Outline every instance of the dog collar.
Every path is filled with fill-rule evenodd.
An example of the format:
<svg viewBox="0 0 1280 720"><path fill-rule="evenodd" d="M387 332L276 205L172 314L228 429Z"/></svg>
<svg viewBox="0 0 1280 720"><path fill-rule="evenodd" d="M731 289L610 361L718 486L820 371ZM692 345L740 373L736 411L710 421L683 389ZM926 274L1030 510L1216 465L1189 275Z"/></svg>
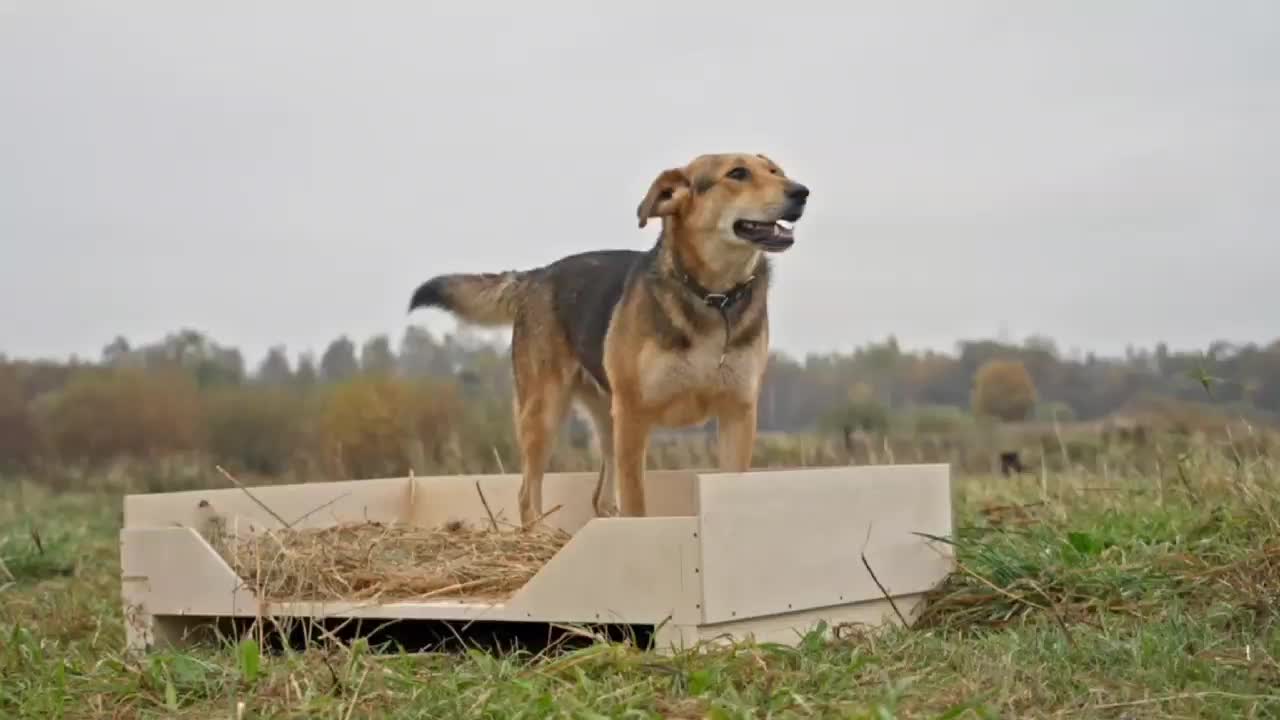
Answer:
<svg viewBox="0 0 1280 720"><path fill-rule="evenodd" d="M678 273L682 282L688 290L700 298L704 304L718 311L723 322L724 334L724 342L717 366L722 367L727 354L731 333L730 322L728 314L729 309L736 304L745 296L749 294L755 275L750 276L744 281L721 293L712 292L707 290L686 273L682 271Z"/></svg>
<svg viewBox="0 0 1280 720"><path fill-rule="evenodd" d="M689 291L700 298L704 304L721 312L725 313L748 293L755 278L754 274L744 281L721 293L708 291L689 275L683 272L679 273L681 281Z"/></svg>

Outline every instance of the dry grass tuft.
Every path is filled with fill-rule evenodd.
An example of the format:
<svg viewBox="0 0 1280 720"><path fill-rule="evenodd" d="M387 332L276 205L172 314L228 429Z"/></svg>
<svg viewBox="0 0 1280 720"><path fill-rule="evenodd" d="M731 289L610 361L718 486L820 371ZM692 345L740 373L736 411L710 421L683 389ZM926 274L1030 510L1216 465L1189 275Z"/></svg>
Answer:
<svg viewBox="0 0 1280 720"><path fill-rule="evenodd" d="M273 601L398 600L456 597L495 599L505 598L526 583L570 539L568 533L540 525L528 530L505 530L475 529L456 523L438 529L364 522L321 528L261 532L227 539L217 549L259 596Z"/></svg>
<svg viewBox="0 0 1280 720"><path fill-rule="evenodd" d="M1270 540L1242 557L1226 562L1186 555L1174 559L1173 564L1189 585L1203 597L1225 600L1270 616L1280 609L1280 541Z"/></svg>

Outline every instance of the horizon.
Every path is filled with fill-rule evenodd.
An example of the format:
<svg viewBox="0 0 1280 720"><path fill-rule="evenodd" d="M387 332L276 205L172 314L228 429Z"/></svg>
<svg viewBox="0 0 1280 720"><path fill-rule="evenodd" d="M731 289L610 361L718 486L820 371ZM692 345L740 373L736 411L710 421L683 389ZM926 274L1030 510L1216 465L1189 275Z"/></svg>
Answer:
<svg viewBox="0 0 1280 720"><path fill-rule="evenodd" d="M43 363L101 363L104 349L118 337L123 337L133 350L162 343L168 337L184 331L196 332L219 347L240 352L247 376L253 376L274 347L283 347L291 366L295 368L302 357L308 354L317 363L328 345L344 336L354 344L357 355L366 342L380 336L387 337L393 354L399 354L400 342L410 327L425 328L438 343L448 335L461 336L498 350L506 350L510 343L509 331L500 331L457 323L440 331L421 322L407 324L398 334L379 333L363 336L350 333L337 333L325 343L316 347L294 348L282 343L269 346L258 353L249 354L243 347L207 333L196 327L180 326L155 337L135 338L117 334L100 343L96 351L58 356L25 355L12 353L0 346L0 360L12 362ZM907 355L933 353L955 357L962 344L989 342L1021 348L1037 340L1047 340L1052 344L1057 360L1065 362L1080 362L1090 355L1100 361L1123 361L1130 351L1138 353L1153 353L1161 343L1171 355L1190 354L1207 354L1213 346L1222 344L1234 349L1250 347L1266 348L1272 345L1280 345L1280 332L1271 338L1251 339L1218 338L1200 346L1178 346L1158 340L1150 344L1131 343L1117 352L1104 352L1085 347L1067 347L1051 335L1040 333L1003 337L998 334L958 338L950 346L941 348L915 346L904 343L898 335L891 333L886 337L868 339L855 345L829 350L816 350L800 353L775 345L770 346L770 353L779 353L801 363L811 356L847 355L894 339L902 353Z"/></svg>

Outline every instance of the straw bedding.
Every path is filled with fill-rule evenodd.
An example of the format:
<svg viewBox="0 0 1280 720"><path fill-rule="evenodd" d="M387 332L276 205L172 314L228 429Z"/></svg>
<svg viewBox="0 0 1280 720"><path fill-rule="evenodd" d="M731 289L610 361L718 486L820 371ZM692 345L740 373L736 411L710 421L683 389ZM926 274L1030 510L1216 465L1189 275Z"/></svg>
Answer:
<svg viewBox="0 0 1280 720"><path fill-rule="evenodd" d="M226 538L217 550L261 598L278 601L319 600L415 600L446 597L503 599L522 586L570 539L568 533L541 525L527 530L476 529L456 522L442 528L424 528L363 521L322 528L279 530Z"/></svg>

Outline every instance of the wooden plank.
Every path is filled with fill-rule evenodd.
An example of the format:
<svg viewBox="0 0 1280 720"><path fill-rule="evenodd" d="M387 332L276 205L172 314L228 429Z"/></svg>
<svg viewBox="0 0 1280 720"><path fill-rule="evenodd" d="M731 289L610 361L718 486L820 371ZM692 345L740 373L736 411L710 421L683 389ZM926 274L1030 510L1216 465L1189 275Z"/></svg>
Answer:
<svg viewBox="0 0 1280 720"><path fill-rule="evenodd" d="M952 569L951 547L916 536L913 531L949 537L951 530L949 468L945 464L819 468L771 473L724 473L699 477L699 526L703 571L703 622L712 623L859 602L884 597L861 561L862 552L891 595L921 593L939 583Z"/></svg>
<svg viewBox="0 0 1280 720"><path fill-rule="evenodd" d="M256 615L258 607L256 598L221 556L193 528L125 528L120 533L122 578L128 602L141 606L146 614L207 615L227 616L236 615Z"/></svg>
<svg viewBox="0 0 1280 720"><path fill-rule="evenodd" d="M478 483L490 509L504 531L520 526L520 515L518 499L521 475L505 474L438 476L416 478L416 501L411 523L424 527L438 527L454 521L461 521L476 527L488 527L488 515L476 489ZM544 517L546 525L571 533L575 532L594 516L591 500L597 473L551 473L544 477L544 513L561 504L560 509Z"/></svg>
<svg viewBox="0 0 1280 720"><path fill-rule="evenodd" d="M263 615L272 617L325 618L346 618L432 620L491 620L495 621L524 619L523 615L517 616L502 602L476 602L472 600L419 602L407 600L381 603L370 601L334 601L324 602L312 601L272 602L264 604Z"/></svg>
<svg viewBox="0 0 1280 720"><path fill-rule="evenodd" d="M297 528L313 528L366 520L388 523L405 521L410 507L410 485L406 478L378 479L249 487L248 493L238 488L224 488L166 493L127 495L124 500L124 527L130 528L182 526L200 528L214 515L222 518L228 528L246 532L280 528L281 524L272 513Z"/></svg>
<svg viewBox="0 0 1280 720"><path fill-rule="evenodd" d="M870 627L901 624L889 602L883 598L845 605L743 619L731 622L696 626L696 641L713 645L725 640L740 642L776 643L794 646L808 633L817 628L820 622L826 624L826 637L830 637L843 625L864 625ZM924 606L922 594L910 594L894 598L894 603L910 623Z"/></svg>
<svg viewBox="0 0 1280 720"><path fill-rule="evenodd" d="M416 496L413 522L424 527L437 526L458 520L481 526L488 525L488 516L476 490L478 482L491 511L503 527L518 525L520 517L518 499L521 478L519 474L422 477L416 479ZM545 523L573 534L595 516L592 497L598 479L598 472L548 473L543 480ZM645 477L648 517L692 517L696 512L697 475L683 471L650 471ZM560 509L550 513L558 505Z"/></svg>
<svg viewBox="0 0 1280 720"><path fill-rule="evenodd" d="M281 528L279 517L296 528L316 528L351 522L411 523L425 527L441 526L454 519L488 525L488 516L476 490L477 482L499 522L519 524L518 497L521 475L509 474L431 476L254 486L246 489L232 488L127 495L124 501L124 526L128 528L179 526L201 528L214 516L239 533ZM595 515L591 502L598 472L550 473L544 477L544 510L562 506L546 518L548 524L573 533ZM651 517L686 517L695 515L696 475L682 471L651 471L645 479Z"/></svg>
<svg viewBox="0 0 1280 720"><path fill-rule="evenodd" d="M677 623L694 623L698 616L698 570L690 561L696 554L696 518L667 517L663 518L597 518L590 521L506 604L512 612L533 620L572 622L658 623L668 618Z"/></svg>

